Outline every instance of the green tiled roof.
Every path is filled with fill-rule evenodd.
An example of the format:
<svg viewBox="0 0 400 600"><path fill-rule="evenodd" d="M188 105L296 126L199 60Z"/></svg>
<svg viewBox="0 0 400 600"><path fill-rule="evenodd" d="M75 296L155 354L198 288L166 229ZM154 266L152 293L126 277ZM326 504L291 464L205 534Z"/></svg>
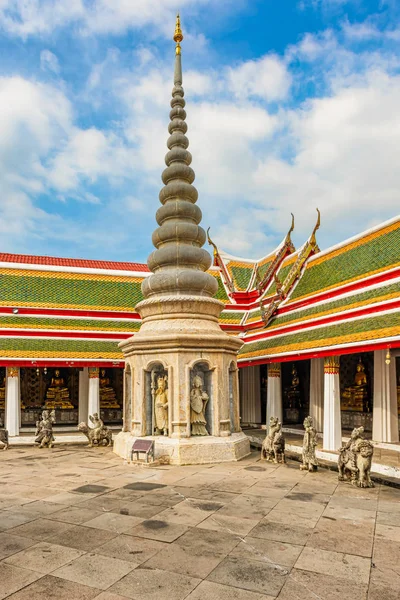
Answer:
<svg viewBox="0 0 400 600"><path fill-rule="evenodd" d="M35 317L23 316L0 316L0 328L43 329L53 329L60 330L64 329L81 330L96 330L133 332L139 330L141 323L139 320L120 321L112 320L82 319L60 318Z"/></svg>
<svg viewBox="0 0 400 600"><path fill-rule="evenodd" d="M228 302L229 300L224 286L222 280L221 276L217 276L219 277L216 277L218 284L218 289L216 294L215 297L223 302Z"/></svg>
<svg viewBox="0 0 400 600"><path fill-rule="evenodd" d="M75 358L115 358L116 360L123 359L123 355L119 348L117 342L90 340L82 340L31 338L0 338L0 355L5 356L21 357L34 355L39 358L46 356L52 357L58 355L63 358L67 358L71 356Z"/></svg>
<svg viewBox="0 0 400 600"><path fill-rule="evenodd" d="M280 326L289 323L298 319L306 320L317 314L325 312L333 313L336 309L341 308L344 310L354 304L362 303L368 301L372 304L380 299L381 296L392 294L398 294L400 298L400 281L386 286L374 288L361 293L349 296L305 309L283 314L281 316L273 317L269 326Z"/></svg>
<svg viewBox="0 0 400 600"><path fill-rule="evenodd" d="M246 291L249 285L251 278L253 274L253 265L250 265L247 267L229 265L228 268L230 272L234 282L235 288L239 291Z"/></svg>
<svg viewBox="0 0 400 600"><path fill-rule="evenodd" d="M223 311L221 315L220 316L219 321L223 323L240 324L241 321L245 313L241 312L235 312L228 310L227 311Z"/></svg>
<svg viewBox="0 0 400 600"><path fill-rule="evenodd" d="M86 278L58 278L35 276L31 275L26 276L21 273L17 275L9 274L0 274L0 303L9 305L26 303L30 305L35 304L53 306L78 306L95 308L106 306L121 310L126 309L131 311L142 298L140 282L109 281Z"/></svg>
<svg viewBox="0 0 400 600"><path fill-rule="evenodd" d="M317 292L349 280L360 278L383 268L388 268L400 261L400 228L398 227L357 246L330 258L328 254L325 260L313 266L313 262L309 263L298 284L290 296L291 300Z"/></svg>
<svg viewBox="0 0 400 600"><path fill-rule="evenodd" d="M240 355L246 355L252 352L261 351L265 354L278 354L285 351L286 346L300 345L305 342L314 342L315 347L317 347L329 338L335 338L335 344L341 344L340 338L346 336L354 336L354 341L358 341L358 334L370 331L378 331L376 337L379 338L379 331L387 328L391 328L391 335L400 335L400 312L393 313L370 317L364 319L352 320L323 327L300 331L296 333L280 335L272 337L246 344L239 352Z"/></svg>

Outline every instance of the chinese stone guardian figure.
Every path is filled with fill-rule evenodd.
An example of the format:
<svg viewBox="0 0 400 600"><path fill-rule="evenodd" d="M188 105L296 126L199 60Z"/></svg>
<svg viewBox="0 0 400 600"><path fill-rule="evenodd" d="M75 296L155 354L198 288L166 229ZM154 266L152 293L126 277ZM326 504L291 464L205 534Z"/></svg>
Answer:
<svg viewBox="0 0 400 600"><path fill-rule="evenodd" d="M285 463L285 442L282 431L282 425L276 417L271 417L267 436L263 442L261 452L261 458L276 463L280 462Z"/></svg>
<svg viewBox="0 0 400 600"><path fill-rule="evenodd" d="M365 439L364 427L353 429L350 439L339 451L338 467L339 473L339 481L349 480L355 486L364 488L369 487L374 487L374 483L371 481L370 474L374 449L373 445L370 441Z"/></svg>
<svg viewBox="0 0 400 600"><path fill-rule="evenodd" d="M158 374L157 377L157 385L155 386L154 397L154 407L155 429L155 434L167 436L168 434L168 399L167 376Z"/></svg>
<svg viewBox="0 0 400 600"><path fill-rule="evenodd" d="M302 463L300 466L300 470L307 470L311 472L316 471L318 466L318 462L316 456L317 436L317 432L313 425L313 420L311 416L305 418L303 424L305 431L303 441L302 459Z"/></svg>
<svg viewBox="0 0 400 600"><path fill-rule="evenodd" d="M53 424L55 421L55 411L53 410L51 411L45 410L42 412L42 416L41 420L36 422L36 434L35 444L38 444L40 449L45 447L52 448L54 445Z"/></svg>

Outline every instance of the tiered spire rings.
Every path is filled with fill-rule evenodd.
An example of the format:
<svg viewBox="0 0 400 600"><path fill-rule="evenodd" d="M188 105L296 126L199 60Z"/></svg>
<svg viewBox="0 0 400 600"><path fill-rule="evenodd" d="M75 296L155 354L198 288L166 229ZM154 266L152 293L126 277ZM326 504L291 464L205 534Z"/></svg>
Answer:
<svg viewBox="0 0 400 600"><path fill-rule="evenodd" d="M143 297L184 295L212 297L216 294L218 286L216 279L206 272L211 265L211 256L202 247L206 239L205 231L199 225L203 214L196 204L198 196L197 190L192 184L195 178L195 173L191 167L192 157L188 149L189 141L185 134L187 130L184 94L182 83L182 73L180 43L183 38L178 15L174 37L176 44L174 83L172 94L169 129L170 136L167 142L169 150L165 158L167 166L162 175L164 186L158 196L162 205L157 211L156 218L159 226L154 232L152 238L156 250L151 253L148 259L148 265L153 274L142 283Z"/></svg>

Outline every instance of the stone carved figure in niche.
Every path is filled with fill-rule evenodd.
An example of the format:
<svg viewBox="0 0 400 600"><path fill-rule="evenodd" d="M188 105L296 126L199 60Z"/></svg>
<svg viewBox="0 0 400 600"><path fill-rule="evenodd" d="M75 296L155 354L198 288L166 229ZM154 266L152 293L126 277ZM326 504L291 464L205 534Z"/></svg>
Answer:
<svg viewBox="0 0 400 600"><path fill-rule="evenodd" d="M95 445L112 445L112 432L104 424L97 413L93 413L95 414L89 416L90 421L92 422L93 426L92 428L83 422L78 425L78 430L82 432L87 437L89 442L88 446L92 447Z"/></svg>
<svg viewBox="0 0 400 600"><path fill-rule="evenodd" d="M341 406L342 410L355 411L361 411L367 410L369 413L369 405L368 382L365 367L360 358L356 368L356 371L354 379L354 385L346 387L342 395L342 401Z"/></svg>
<svg viewBox="0 0 400 600"><path fill-rule="evenodd" d="M36 434L35 444L39 444L39 448L43 448L47 446L48 448L52 448L54 445L53 425L55 422L55 411L44 410L42 413L42 417L41 421L36 422Z"/></svg>
<svg viewBox="0 0 400 600"><path fill-rule="evenodd" d="M190 407L191 435L196 436L205 436L209 435L206 428L207 422L205 416L205 412L209 397L207 393L203 389L203 380L199 375L195 375L193 379L192 387L190 395Z"/></svg>
<svg viewBox="0 0 400 600"><path fill-rule="evenodd" d="M339 451L338 467L339 471L339 481L350 480L352 484L363 488L370 487L374 487L374 483L371 481L370 474L374 448L372 443L365 439L364 427L353 429L350 439Z"/></svg>
<svg viewBox="0 0 400 600"><path fill-rule="evenodd" d="M311 472L316 471L318 466L318 462L316 457L316 453L317 439L318 435L316 430L313 425L313 419L311 416L307 416L304 420L303 424L305 431L303 441L302 459L302 463L299 468L302 470L307 470Z"/></svg>
<svg viewBox="0 0 400 600"><path fill-rule="evenodd" d="M7 450L9 447L9 437L8 430L4 428L3 429L3 424L4 423L0 422L0 449Z"/></svg>
<svg viewBox="0 0 400 600"><path fill-rule="evenodd" d="M168 392L167 385L168 379L166 375L162 375L154 371L152 373L152 383L154 402L155 433L157 435L161 435L168 436ZM156 384L154 383L154 379L156 379Z"/></svg>
<svg viewBox="0 0 400 600"><path fill-rule="evenodd" d="M281 462L286 464L285 455L285 442L282 431L282 425L277 418L271 416L270 420L268 433L262 444L261 455L261 459L263 459L277 463Z"/></svg>

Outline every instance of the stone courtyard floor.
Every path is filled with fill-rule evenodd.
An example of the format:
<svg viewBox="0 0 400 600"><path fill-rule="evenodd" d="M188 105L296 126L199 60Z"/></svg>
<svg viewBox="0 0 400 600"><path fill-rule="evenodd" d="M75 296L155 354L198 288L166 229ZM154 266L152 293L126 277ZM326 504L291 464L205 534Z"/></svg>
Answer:
<svg viewBox="0 0 400 600"><path fill-rule="evenodd" d="M0 453L0 599L115 600L262 600L400 600L400 490L383 486L362 490L337 481L337 474L323 469L313 474L301 472L296 462L280 466L260 462L258 451L242 462L205 466L147 468L125 464L107 448L68 447L51 449L17 448Z"/></svg>

